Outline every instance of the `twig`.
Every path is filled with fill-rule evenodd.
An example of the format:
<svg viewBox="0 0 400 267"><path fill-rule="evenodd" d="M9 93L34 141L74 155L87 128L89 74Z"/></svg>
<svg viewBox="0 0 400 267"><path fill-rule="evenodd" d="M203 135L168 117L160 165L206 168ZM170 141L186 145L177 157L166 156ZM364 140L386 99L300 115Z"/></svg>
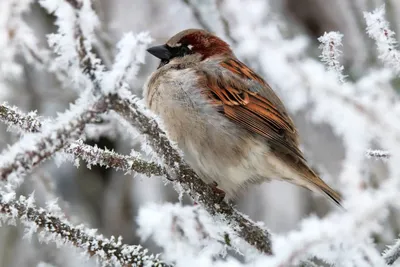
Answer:
<svg viewBox="0 0 400 267"><path fill-rule="evenodd" d="M378 8L372 12L365 12L364 17L366 21L367 27L366 29L369 36L375 41L379 55L379 58L386 64L390 67L398 74L400 74L400 53L397 49L397 42L395 38L395 33L389 29L389 22L385 18L385 5L383 5L379 8Z"/></svg>
<svg viewBox="0 0 400 267"><path fill-rule="evenodd" d="M79 104L70 111L60 116L54 125L39 133L34 133L27 135L0 155L0 180L7 180L10 175L17 177L26 173L36 166L52 156L53 154L61 149L69 143L79 138L86 124L94 120L97 114L105 111L106 105L105 98L102 98L92 104L89 103L89 108L84 108ZM87 100L81 99L77 102L84 102L85 105L88 105Z"/></svg>
<svg viewBox="0 0 400 267"><path fill-rule="evenodd" d="M82 159L88 163L88 165L98 165L103 166L107 168L113 168L117 170L121 170L127 172L132 172L132 171L143 174L149 177L153 176L163 176L170 180L171 180L170 176L166 170L166 169L162 167L156 163L152 162L148 162L144 160L138 155L132 155L128 156L119 154L113 151L110 151L84 144L82 141L78 141L71 144L65 151L74 155Z"/></svg>
<svg viewBox="0 0 400 267"><path fill-rule="evenodd" d="M95 235L96 230L86 229L81 226L74 226L65 219L37 207L24 197L20 197L18 200L10 199L0 196L0 211L3 221L13 224L14 220L19 218L26 228L28 233L36 232L36 230L42 230L39 236L47 241L67 243L79 248L86 250L90 256L96 255L104 262L122 266L143 266L166 267L168 265L159 260L157 256L148 255L146 250L139 246L121 244L120 240L116 241L112 239L107 239L99 235Z"/></svg>
<svg viewBox="0 0 400 267"><path fill-rule="evenodd" d="M388 151L378 150L371 150L371 149L367 151L366 154L368 157L378 159L386 159L390 158L390 153Z"/></svg>
<svg viewBox="0 0 400 267"><path fill-rule="evenodd" d="M8 103L3 103L0 107L0 119L4 122L10 127L15 127L25 132L39 132L41 125L40 121L37 118L36 112L32 112L25 114L20 111L15 107L11 107L6 104Z"/></svg>
<svg viewBox="0 0 400 267"><path fill-rule="evenodd" d="M395 244L389 247L382 255L386 263L386 264L391 265L400 257L400 240L396 240Z"/></svg>
<svg viewBox="0 0 400 267"><path fill-rule="evenodd" d="M322 52L320 56L322 62L326 64L329 71L333 72L341 83L344 83L346 77L343 73L344 67L340 64L339 59L342 53L339 46L342 46L342 42L343 34L336 32L325 32L323 36L319 37L318 40L321 44L319 47Z"/></svg>
<svg viewBox="0 0 400 267"><path fill-rule="evenodd" d="M65 151L83 159L89 164L97 164L101 166L109 167L128 172L132 172L132 171L150 176L163 176L169 179L171 179L169 174L165 168L153 162L148 162L144 160L138 155L122 155L112 151L105 150L85 144L81 141L76 141L65 148ZM41 131L42 123L37 117L35 113L24 114L15 107L11 107L3 103L0 107L0 120L4 122L11 127L16 127L24 132L30 132L37 133Z"/></svg>

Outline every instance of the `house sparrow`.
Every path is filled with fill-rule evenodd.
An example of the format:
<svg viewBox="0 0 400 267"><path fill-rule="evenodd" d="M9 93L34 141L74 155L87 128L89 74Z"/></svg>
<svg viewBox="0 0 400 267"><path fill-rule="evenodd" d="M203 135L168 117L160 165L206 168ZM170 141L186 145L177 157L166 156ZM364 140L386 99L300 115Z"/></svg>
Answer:
<svg viewBox="0 0 400 267"><path fill-rule="evenodd" d="M279 179L322 193L339 205L341 201L340 195L328 186L308 165L299 147L298 133L282 102L267 83L257 74L236 58L228 44L216 36L206 31L198 29L187 29L173 36L166 44L149 48L148 52L161 60L159 67L149 78L144 90L144 96L147 106L161 118L168 136L184 152L184 158L195 171L204 181L225 192L227 198L232 198L242 189L253 183L259 183L272 179Z"/></svg>

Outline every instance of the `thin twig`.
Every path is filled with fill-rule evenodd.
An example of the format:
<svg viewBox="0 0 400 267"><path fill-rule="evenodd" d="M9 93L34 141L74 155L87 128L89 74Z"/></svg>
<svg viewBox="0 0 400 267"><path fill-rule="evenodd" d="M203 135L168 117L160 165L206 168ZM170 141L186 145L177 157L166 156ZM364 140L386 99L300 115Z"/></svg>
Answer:
<svg viewBox="0 0 400 267"><path fill-rule="evenodd" d="M163 176L169 180L171 180L170 176L165 168L156 163L143 160L139 155L122 155L112 151L102 149L85 144L84 145L82 141L78 141L71 144L65 151L74 155L84 160L89 164L98 165L103 166L107 168L113 168L117 170L121 170L127 172L131 172L133 171L138 173L143 174L149 177L154 176Z"/></svg>
<svg viewBox="0 0 400 267"><path fill-rule="evenodd" d="M104 238L103 236L95 235L95 230L86 229L80 226L74 226L68 222L65 218L61 218L55 215L37 207L29 202L24 196L17 200L9 200L4 198L4 196L0 196L0 211L3 220L12 223L15 219L19 218L24 225L28 228L28 232L34 232L37 230L42 230L41 236L46 240L54 242L66 242L76 247L85 249L91 257L95 255L105 262L121 266L144 266L165 267L169 266L153 255L148 255L146 250L139 246L121 244L120 240L117 241Z"/></svg>
<svg viewBox="0 0 400 267"><path fill-rule="evenodd" d="M11 147L5 150L0 157L0 180L7 180L10 175L17 177L27 173L33 168L49 158L72 141L79 138L86 124L93 121L97 114L104 112L105 104L105 100L103 97L87 108L82 109L81 105L77 105L76 110L71 111L63 114L53 126L40 133L33 133L23 138Z"/></svg>
<svg viewBox="0 0 400 267"><path fill-rule="evenodd" d="M115 152L102 149L85 144L81 141L76 141L65 148L65 151L78 157L90 164L103 166L113 168L127 172L132 172L132 171L149 176L163 176L170 180L171 179L169 174L165 168L153 162L148 162L144 160L138 155L122 155ZM6 123L8 126L15 127L24 132L30 132L37 133L41 131L42 123L37 117L35 113L25 114L15 107L11 107L3 103L0 107L0 120Z"/></svg>

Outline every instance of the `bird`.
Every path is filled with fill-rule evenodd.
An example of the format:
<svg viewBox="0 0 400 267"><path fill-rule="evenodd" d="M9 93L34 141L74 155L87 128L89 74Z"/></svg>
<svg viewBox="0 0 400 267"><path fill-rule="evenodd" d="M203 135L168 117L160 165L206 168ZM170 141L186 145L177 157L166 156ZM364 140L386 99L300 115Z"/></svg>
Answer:
<svg viewBox="0 0 400 267"><path fill-rule="evenodd" d="M299 146L299 134L283 103L265 80L235 56L229 44L210 32L200 29L188 29L175 34L165 44L149 47L146 51L160 60L159 66L149 77L144 85L143 96L146 105L160 120L170 140L175 143L183 153L183 157L200 178L228 200L237 198L238 194L253 184L258 184L275 179L285 181L321 193L340 207L342 202L340 194L327 185L309 166Z"/></svg>

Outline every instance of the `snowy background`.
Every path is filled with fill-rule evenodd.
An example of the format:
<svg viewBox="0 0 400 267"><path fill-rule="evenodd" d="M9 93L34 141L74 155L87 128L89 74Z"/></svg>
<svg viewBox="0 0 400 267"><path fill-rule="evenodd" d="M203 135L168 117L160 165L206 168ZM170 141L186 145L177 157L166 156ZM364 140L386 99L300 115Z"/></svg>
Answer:
<svg viewBox="0 0 400 267"><path fill-rule="evenodd" d="M0 175L2 182L0 209L5 223L0 228L0 266L95 266L103 264L122 264L117 259L107 263L107 257L99 252L88 260L88 244L72 242L65 246L62 238L46 235L47 228L39 235L35 233L38 227L25 215L8 208L11 203L33 207L33 197L38 206L76 225L83 223L85 227L98 229L96 233L88 230L91 236L122 237L122 244L142 245L152 253L159 253L161 261L178 266L384 266L399 256L396 246L383 255L386 246L394 244L400 231L400 104L398 94L400 83L400 53L396 44L400 39L400 2L396 0L166 0L0 0L0 104L0 145L3 150L0 156ZM226 218L210 217L201 205L194 207L191 198L181 192L179 183L169 183L157 176L128 172L129 166L118 170L104 166L115 166L96 157L91 158L82 152L83 146L91 151L95 146L126 155L128 164L140 152L142 158L164 164L152 152L139 130L114 112L106 112L94 120L79 116L96 101L89 93L100 89L102 96L116 92L118 86L141 98L143 84L159 62L144 51L149 44L162 44L178 31L192 27L211 30L231 44L237 57L253 68L269 82L288 108L299 130L302 148L308 160L325 181L344 195L346 212L342 211L321 196L286 183L272 182L250 188L235 201L234 207L271 233L273 256L266 256L243 240L237 230ZM21 123L3 109L13 107L24 116L28 115L31 123ZM85 129L69 130L82 122L88 124ZM22 164L21 155L28 157L29 166ZM67 135L56 133L56 129L66 129ZM89 65L94 71L84 74ZM43 147L36 145L45 139ZM227 243L226 233L231 235Z"/></svg>

